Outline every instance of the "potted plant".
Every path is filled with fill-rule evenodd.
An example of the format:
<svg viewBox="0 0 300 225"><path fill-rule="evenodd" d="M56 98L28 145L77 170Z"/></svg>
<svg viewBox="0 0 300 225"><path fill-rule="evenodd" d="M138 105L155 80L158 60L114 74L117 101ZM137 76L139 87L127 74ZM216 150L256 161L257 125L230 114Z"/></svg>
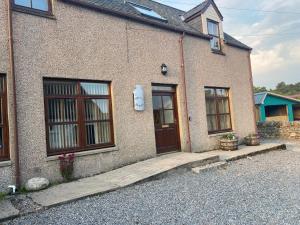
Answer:
<svg viewBox="0 0 300 225"><path fill-rule="evenodd" d="M256 146L260 145L260 136L256 133L252 133L254 134L250 134L244 138L244 141L247 146Z"/></svg>
<svg viewBox="0 0 300 225"><path fill-rule="evenodd" d="M233 151L238 150L238 138L235 134L231 133L224 135L220 140L220 146L221 150L228 151Z"/></svg>
<svg viewBox="0 0 300 225"><path fill-rule="evenodd" d="M60 166L60 170L62 177L63 177L64 181L68 181L72 180L73 176L74 165L75 155L74 153L69 153L71 154L64 154L60 156L59 155Z"/></svg>

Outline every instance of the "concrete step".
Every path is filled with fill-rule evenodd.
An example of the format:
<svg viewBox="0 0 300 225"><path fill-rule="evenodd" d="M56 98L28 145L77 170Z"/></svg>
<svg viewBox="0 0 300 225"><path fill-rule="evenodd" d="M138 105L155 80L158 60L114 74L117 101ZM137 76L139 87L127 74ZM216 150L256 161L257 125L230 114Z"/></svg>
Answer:
<svg viewBox="0 0 300 225"><path fill-rule="evenodd" d="M202 173L200 172L205 172L218 169L223 168L227 168L225 167L229 164L226 162L217 162L203 166L199 167L196 167L192 168L192 172L196 173L197 174Z"/></svg>

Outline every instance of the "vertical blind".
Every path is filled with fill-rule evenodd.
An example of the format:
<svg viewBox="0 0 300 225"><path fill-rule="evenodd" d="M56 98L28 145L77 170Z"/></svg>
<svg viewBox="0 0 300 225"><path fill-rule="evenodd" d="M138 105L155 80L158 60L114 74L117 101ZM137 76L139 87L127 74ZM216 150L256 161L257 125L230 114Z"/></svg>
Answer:
<svg viewBox="0 0 300 225"><path fill-rule="evenodd" d="M228 89L220 88L205 88L206 108L208 129L209 133L215 133L220 132L227 131L232 129L231 122L230 108L229 97L229 91Z"/></svg>
<svg viewBox="0 0 300 225"><path fill-rule="evenodd" d="M4 75L0 75L0 161L3 160L8 160L9 158L9 151L8 136L8 132L7 113L7 106L6 101L7 103L6 84L6 79Z"/></svg>
<svg viewBox="0 0 300 225"><path fill-rule="evenodd" d="M113 144L112 131L111 103L110 88L108 83L71 81L62 81L44 80L44 92L45 96L47 117L46 121L48 128L48 134L47 138L49 147L48 152L52 154L68 151L73 151L89 149L91 147L101 147Z"/></svg>

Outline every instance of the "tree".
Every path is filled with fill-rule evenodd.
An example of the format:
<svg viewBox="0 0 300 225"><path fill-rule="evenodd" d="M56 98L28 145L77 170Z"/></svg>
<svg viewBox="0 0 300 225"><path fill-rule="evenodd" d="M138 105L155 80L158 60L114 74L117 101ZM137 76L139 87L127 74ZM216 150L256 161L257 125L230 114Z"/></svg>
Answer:
<svg viewBox="0 0 300 225"><path fill-rule="evenodd" d="M254 93L264 92L268 91L266 87L255 87L254 85Z"/></svg>
<svg viewBox="0 0 300 225"><path fill-rule="evenodd" d="M260 92L264 92L268 91L283 95L288 96L292 95L296 95L300 94L300 82L293 84L286 84L285 82L281 82L279 83L278 83L275 89L271 89L269 90L265 87L254 87L254 92L256 93Z"/></svg>

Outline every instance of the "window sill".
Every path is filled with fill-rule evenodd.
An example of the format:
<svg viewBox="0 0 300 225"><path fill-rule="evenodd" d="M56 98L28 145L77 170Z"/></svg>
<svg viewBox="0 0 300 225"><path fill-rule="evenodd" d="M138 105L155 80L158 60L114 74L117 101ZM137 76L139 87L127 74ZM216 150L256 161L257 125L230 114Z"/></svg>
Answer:
<svg viewBox="0 0 300 225"><path fill-rule="evenodd" d="M99 154L112 152L117 151L120 149L117 147L108 147L110 148L100 149L85 151L84 151L73 153L75 154L75 158L77 157L81 157L86 156ZM60 155L54 155L56 156L51 156L47 157L47 160L45 161L54 161L58 160L58 159Z"/></svg>
<svg viewBox="0 0 300 225"><path fill-rule="evenodd" d="M211 50L212 53L214 54L223 55L221 56L226 56L226 54L224 52L215 50Z"/></svg>
<svg viewBox="0 0 300 225"><path fill-rule="evenodd" d="M207 136L212 137L217 137L222 136L228 134L230 134L234 131L224 131L226 132L216 133L210 134Z"/></svg>
<svg viewBox="0 0 300 225"><path fill-rule="evenodd" d="M7 167L12 165L11 161L9 160L7 161L0 161L0 168L3 167Z"/></svg>
<svg viewBox="0 0 300 225"><path fill-rule="evenodd" d="M11 8L15 11L18 12L32 15L46 18L56 20L56 18L52 13L40 11L24 7L20 6L15 6L15 5Z"/></svg>

